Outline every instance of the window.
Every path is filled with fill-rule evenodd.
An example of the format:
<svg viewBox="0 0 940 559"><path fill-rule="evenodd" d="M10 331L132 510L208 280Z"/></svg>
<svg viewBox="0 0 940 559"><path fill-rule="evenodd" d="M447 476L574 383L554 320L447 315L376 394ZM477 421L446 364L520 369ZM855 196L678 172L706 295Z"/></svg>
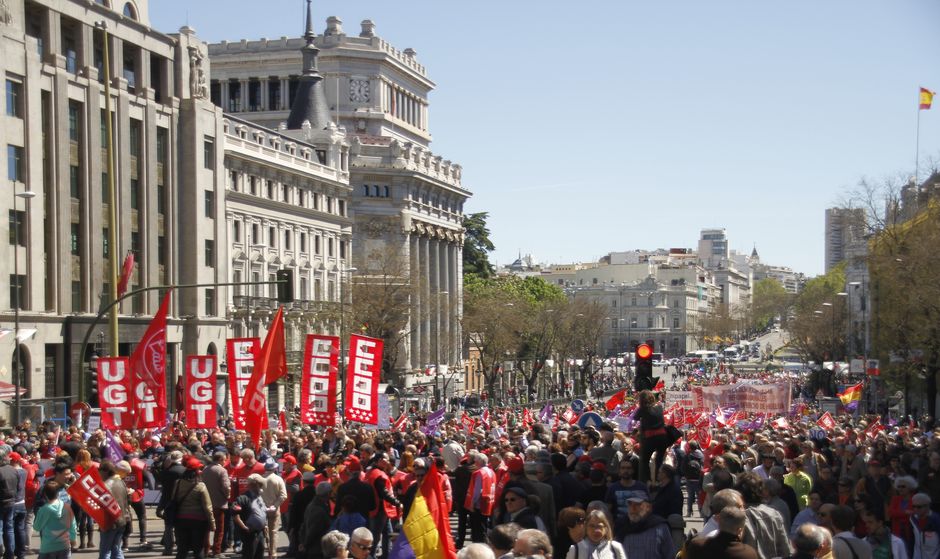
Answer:
<svg viewBox="0 0 940 559"><path fill-rule="evenodd" d="M290 202L290 194L289 190L288 185L284 184L281 185L281 189L282 201L285 202Z"/></svg>
<svg viewBox="0 0 940 559"><path fill-rule="evenodd" d="M612 298L611 303L612 308L616 308L617 306L617 300Z"/></svg>
<svg viewBox="0 0 940 559"><path fill-rule="evenodd" d="M284 235L284 244L283 246L284 250L291 250L291 241L292 231L288 230L285 230Z"/></svg>
<svg viewBox="0 0 940 559"><path fill-rule="evenodd" d="M269 246L273 248L276 247L276 240L277 242L276 233L276 228L272 226L268 228L268 237L269 243L268 241Z"/></svg>
<svg viewBox="0 0 940 559"><path fill-rule="evenodd" d="M307 250L307 234L302 232L300 235L300 252L305 253Z"/></svg>
<svg viewBox="0 0 940 559"><path fill-rule="evenodd" d="M346 214L346 204L345 200L339 200L338 203L338 215L343 216L347 215Z"/></svg>
<svg viewBox="0 0 940 559"><path fill-rule="evenodd" d="M630 320L630 328L637 328L638 326L638 321L636 316L632 316Z"/></svg>
<svg viewBox="0 0 940 559"><path fill-rule="evenodd" d="M274 200L274 185L273 181L267 179L266 184L266 189L267 195L266 193L267 198Z"/></svg>
<svg viewBox="0 0 940 559"><path fill-rule="evenodd" d="M314 238L314 252L317 256L321 254L321 238L319 235L315 235Z"/></svg>
<svg viewBox="0 0 940 559"><path fill-rule="evenodd" d="M205 288L205 316L216 316L216 290L213 288Z"/></svg>
<svg viewBox="0 0 940 559"><path fill-rule="evenodd" d="M127 90L132 93L136 92L137 60L139 54L139 50L125 43L123 50L123 63L122 74L127 83Z"/></svg>
<svg viewBox="0 0 940 559"><path fill-rule="evenodd" d="M256 178L252 176L252 177L249 178L250 189L250 193L253 195L257 195L257 193Z"/></svg>
<svg viewBox="0 0 940 559"><path fill-rule="evenodd" d="M83 310L82 299L81 281L71 281L71 306L73 312L80 312Z"/></svg>
<svg viewBox="0 0 940 559"><path fill-rule="evenodd" d="M300 291L299 298L302 300L308 300L308 292L309 282L307 278L302 276L300 279Z"/></svg>
<svg viewBox="0 0 940 559"><path fill-rule="evenodd" d="M322 300L322 279L314 279L314 300Z"/></svg>
<svg viewBox="0 0 940 559"><path fill-rule="evenodd" d="M127 2L124 6L122 12L124 16L128 18L137 21L137 12L134 6L131 2Z"/></svg>
<svg viewBox="0 0 940 559"><path fill-rule="evenodd" d="M6 79L6 114L11 117L22 118L23 114L22 103L22 83L14 80Z"/></svg>
<svg viewBox="0 0 940 559"><path fill-rule="evenodd" d="M158 265L162 265L165 266L167 262L166 241L166 236L159 236L157 240L158 247L157 248L158 252L157 256L158 260Z"/></svg>
<svg viewBox="0 0 940 559"><path fill-rule="evenodd" d="M673 328L676 329L680 327L680 321L679 317L673 317Z"/></svg>
<svg viewBox="0 0 940 559"><path fill-rule="evenodd" d="M208 267L214 267L215 251L214 240L206 239L205 242L205 265Z"/></svg>
<svg viewBox="0 0 940 559"><path fill-rule="evenodd" d="M241 242L241 221L233 221L233 238L234 242Z"/></svg>
<svg viewBox="0 0 940 559"><path fill-rule="evenodd" d="M205 217L210 219L214 219L215 213L215 208L214 191L207 190L204 194L204 201L205 205L204 209Z"/></svg>
<svg viewBox="0 0 940 559"><path fill-rule="evenodd" d="M102 228L102 253L104 258L106 259L110 257L109 245L110 237L109 232L109 228Z"/></svg>
<svg viewBox="0 0 940 559"><path fill-rule="evenodd" d="M652 315L651 315L647 317L647 328L652 328L653 326L653 319Z"/></svg>
<svg viewBox="0 0 940 559"><path fill-rule="evenodd" d="M680 304L680 300L678 298L674 300L674 308L679 308Z"/></svg>
<svg viewBox="0 0 940 559"><path fill-rule="evenodd" d="M233 273L233 283L238 284L243 283L243 272L240 270L235 270ZM235 296L241 296L243 293L243 285L233 285L233 291Z"/></svg>
<svg viewBox="0 0 940 559"><path fill-rule="evenodd" d="M306 196L304 191L302 190L298 190L298 206L301 207L305 207L306 203Z"/></svg>
<svg viewBox="0 0 940 559"><path fill-rule="evenodd" d="M339 244L339 256L342 260L346 258L346 241L340 241Z"/></svg>
<svg viewBox="0 0 940 559"><path fill-rule="evenodd" d="M258 224L252 224L252 232L251 239L248 241L253 244L259 244L262 240L260 237L260 228Z"/></svg>
<svg viewBox="0 0 940 559"><path fill-rule="evenodd" d="M140 190L139 181L136 179L130 179L130 203L131 209L138 210L140 209ZM106 173L104 176L106 177Z"/></svg>
<svg viewBox="0 0 940 559"><path fill-rule="evenodd" d="M9 210L9 243L12 245L26 246L25 213L25 211Z"/></svg>
<svg viewBox="0 0 940 559"><path fill-rule="evenodd" d="M320 202L320 196L315 193L311 195L313 203L313 209L315 210L319 210Z"/></svg>
<svg viewBox="0 0 940 559"><path fill-rule="evenodd" d="M334 254L334 239L330 238L327 240L327 244L328 256L333 258Z"/></svg>
<svg viewBox="0 0 940 559"><path fill-rule="evenodd" d="M277 289L276 280L277 282L276 274L272 273L268 275L268 285L266 286L268 293L268 298L276 298Z"/></svg>
<svg viewBox="0 0 940 559"><path fill-rule="evenodd" d="M76 256L80 255L80 225L77 223L72 223L70 230L70 248L71 254Z"/></svg>
<svg viewBox="0 0 940 559"><path fill-rule="evenodd" d="M24 150L21 146L8 145L8 180L23 182L25 174L24 163Z"/></svg>
<svg viewBox="0 0 940 559"><path fill-rule="evenodd" d="M204 137L204 168L209 169L215 169L215 157L214 140L210 137Z"/></svg>
<svg viewBox="0 0 940 559"><path fill-rule="evenodd" d="M333 205L333 198L329 196L327 196L324 211L328 213L332 213Z"/></svg>
<svg viewBox="0 0 940 559"><path fill-rule="evenodd" d="M10 296L11 308L25 309L24 305L26 302L26 295L25 291L26 285L26 276L23 274L15 275L11 273L9 277L10 283Z"/></svg>
<svg viewBox="0 0 940 559"><path fill-rule="evenodd" d="M370 189L369 185L363 185L363 193L365 197L370 197Z"/></svg>
<svg viewBox="0 0 940 559"><path fill-rule="evenodd" d="M636 295L632 295L631 300L631 306L636 306L637 304L637 300Z"/></svg>
<svg viewBox="0 0 940 559"><path fill-rule="evenodd" d="M158 185L157 190L157 212L161 215L165 215L166 211L166 188L162 185Z"/></svg>

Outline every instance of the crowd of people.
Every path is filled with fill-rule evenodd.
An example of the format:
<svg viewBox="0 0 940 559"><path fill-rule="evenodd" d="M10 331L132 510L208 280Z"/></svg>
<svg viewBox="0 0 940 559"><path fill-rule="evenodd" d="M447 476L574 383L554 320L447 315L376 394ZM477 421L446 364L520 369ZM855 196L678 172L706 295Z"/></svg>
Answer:
<svg viewBox="0 0 940 559"><path fill-rule="evenodd" d="M246 559L387 558L422 484L430 475L443 492L456 525L451 538L460 559L508 559L513 556L577 559L759 558L792 557L931 559L940 557L940 447L934 432L910 421L892 425L874 416L839 415L821 437L813 407L806 407L784 424L713 425L707 445L677 434L665 417L660 393L637 393L634 431L626 432L612 419L585 429L554 417L528 421L518 408L491 409L488 424L455 416L428 430L418 413L399 431L352 426L323 428L298 424L265 432L259 448L253 449L243 432L228 429L192 430L179 421L160 431L85 432L78 427L24 426L0 439L0 521L5 559L22 559L30 550L30 532L38 532L40 559L65 559L72 550L98 549L99 559L122 559L129 547L198 559L234 552ZM81 475L95 467L122 511L115 523L97 530L89 514L70 497L67 488ZM148 541L146 504L152 499L166 527L159 541ZM705 523L695 536L683 533L683 518L700 515Z"/></svg>

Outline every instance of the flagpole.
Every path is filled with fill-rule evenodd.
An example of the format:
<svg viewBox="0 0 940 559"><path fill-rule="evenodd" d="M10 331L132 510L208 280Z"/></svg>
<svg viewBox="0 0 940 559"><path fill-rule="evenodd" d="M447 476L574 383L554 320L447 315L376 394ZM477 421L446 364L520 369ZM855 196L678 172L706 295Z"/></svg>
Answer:
<svg viewBox="0 0 940 559"><path fill-rule="evenodd" d="M919 93L918 95L917 113L916 124L915 156L914 186L916 189L918 184L919 166L919 141L920 119L920 115L922 111L919 104ZM919 197L915 197L915 200L919 199Z"/></svg>

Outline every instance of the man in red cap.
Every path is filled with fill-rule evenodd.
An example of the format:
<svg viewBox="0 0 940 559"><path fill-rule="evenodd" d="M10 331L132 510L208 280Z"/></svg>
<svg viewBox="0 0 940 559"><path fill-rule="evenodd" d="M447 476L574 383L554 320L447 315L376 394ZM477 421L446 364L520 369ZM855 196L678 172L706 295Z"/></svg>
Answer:
<svg viewBox="0 0 940 559"><path fill-rule="evenodd" d="M282 472L281 476L283 479L286 487L287 497L281 505L280 508L281 517L283 526L290 526L289 515L290 507L294 497L301 490L302 484L302 473L297 467L297 459L291 454L285 454L281 460ZM296 555L297 545L296 535L288 531L288 556Z"/></svg>
<svg viewBox="0 0 940 559"><path fill-rule="evenodd" d="M351 496L354 500L356 507L354 511L362 514L363 518L368 519L371 511L376 508L376 501L375 494L371 486L361 480L361 465L357 456L349 456L344 463L344 471L348 476L348 480L342 483L337 491L336 500L337 503L342 503L347 495Z"/></svg>

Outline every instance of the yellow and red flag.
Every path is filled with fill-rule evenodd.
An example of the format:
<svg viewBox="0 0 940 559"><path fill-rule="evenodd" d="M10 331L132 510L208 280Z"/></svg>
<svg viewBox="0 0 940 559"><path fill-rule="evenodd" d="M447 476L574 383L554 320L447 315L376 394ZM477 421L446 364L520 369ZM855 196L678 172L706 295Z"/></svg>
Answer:
<svg viewBox="0 0 940 559"><path fill-rule="evenodd" d="M936 93L925 88L921 87L919 95L919 110L927 110L931 108L933 97Z"/></svg>

